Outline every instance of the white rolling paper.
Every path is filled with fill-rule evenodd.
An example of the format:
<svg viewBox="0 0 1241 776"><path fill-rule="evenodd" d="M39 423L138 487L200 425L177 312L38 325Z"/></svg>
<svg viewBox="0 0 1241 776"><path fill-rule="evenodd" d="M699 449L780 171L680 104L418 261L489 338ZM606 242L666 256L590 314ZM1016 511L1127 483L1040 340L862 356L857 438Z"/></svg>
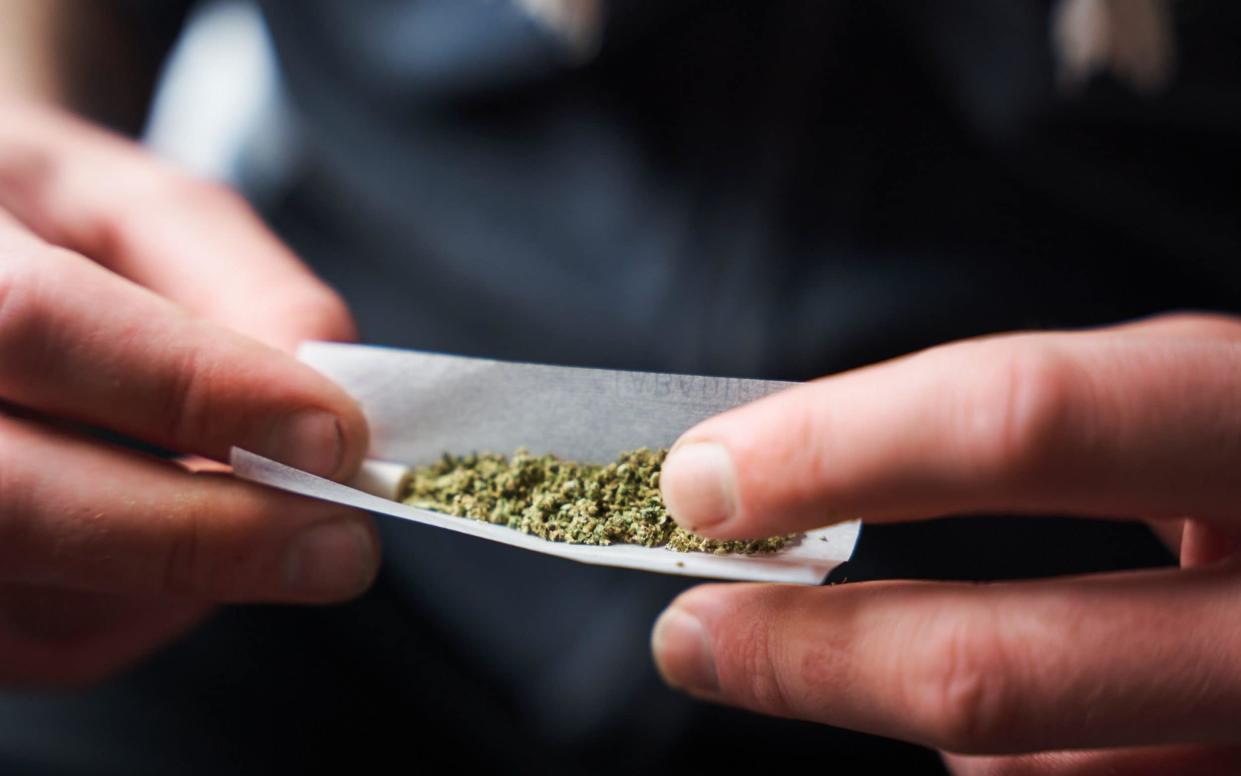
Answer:
<svg viewBox="0 0 1241 776"><path fill-rule="evenodd" d="M371 427L371 458L351 488L235 448L231 460L235 476L286 490L582 562L706 578L820 584L831 569L851 557L861 525L854 521L806 533L799 542L775 553L756 555L719 555L626 545L592 546L551 542L501 526L410 507L390 499L406 467L433 462L444 453L495 452L510 454L519 447L585 462L607 463L628 449L669 447L682 433L704 418L790 386L782 382L601 370L504 362L384 348L330 343L306 343L298 357L343 387L361 406Z"/></svg>

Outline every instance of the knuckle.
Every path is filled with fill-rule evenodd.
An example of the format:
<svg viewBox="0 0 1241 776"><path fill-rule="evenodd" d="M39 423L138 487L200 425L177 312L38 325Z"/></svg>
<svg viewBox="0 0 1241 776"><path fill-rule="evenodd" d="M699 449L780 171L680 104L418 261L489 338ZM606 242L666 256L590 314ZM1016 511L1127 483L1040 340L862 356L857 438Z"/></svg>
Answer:
<svg viewBox="0 0 1241 776"><path fill-rule="evenodd" d="M800 490L795 492L795 498L808 500L816 489L832 482L832 474L838 468L826 442L830 437L832 430L828 425L828 416L814 412L811 405L795 406L790 414L790 443L784 454L788 459L780 463L791 468L799 464L808 475L799 481Z"/></svg>
<svg viewBox="0 0 1241 776"><path fill-rule="evenodd" d="M1054 346L1028 341L1015 347L1007 347L988 362L982 379L973 383L974 389L963 396L962 413L965 417L965 458L988 479L1006 483L1020 481L1043 470L1052 462L1067 424L1079 383L1077 368L1068 356Z"/></svg>
<svg viewBox="0 0 1241 776"><path fill-rule="evenodd" d="M251 214L250 206L243 196L228 186L212 181L179 174L171 174L164 184L167 189L166 194L170 200L176 202L188 211L210 211Z"/></svg>
<svg viewBox="0 0 1241 776"><path fill-rule="evenodd" d="M1217 338L1233 339L1241 337L1241 320L1235 315L1212 312L1174 312L1156 316L1150 319L1149 326L1159 331L1198 338Z"/></svg>
<svg viewBox="0 0 1241 776"><path fill-rule="evenodd" d="M205 593L210 586L207 581L213 576L211 567L210 554L205 551L201 523L197 510L185 509L173 519L174 528L165 533L162 551L158 554L161 561L160 572L156 582L159 592L172 595L188 595Z"/></svg>
<svg viewBox="0 0 1241 776"><path fill-rule="evenodd" d="M65 262L47 261L61 255L70 256L69 252L59 248L22 246L12 250L0 250L0 382L16 379L16 375L37 373L42 370L48 356L57 349L55 320L50 302L55 296L58 269Z"/></svg>
<svg viewBox="0 0 1241 776"><path fill-rule="evenodd" d="M740 506L736 526L739 530L755 533L773 530L770 522L783 520L806 509L806 504L816 504L822 517L835 516L843 509L837 498L849 494L837 492L840 479L838 462L833 454L831 412L817 412L812 391L770 397L751 407L735 410L722 426L710 421L700 427L708 439L717 434L726 438L734 457ZM769 474L775 472L798 472L797 476L774 479Z"/></svg>
<svg viewBox="0 0 1241 776"><path fill-rule="evenodd" d="M194 376L197 360L193 351L186 351L175 356L176 366L168 371L168 376L160 389L159 412L158 416L163 427L164 437L171 440L186 438L190 429L197 424L194 413L191 409L196 381Z"/></svg>
<svg viewBox="0 0 1241 776"><path fill-rule="evenodd" d="M166 518L167 530L162 533L160 545L152 556L157 562L151 579L159 592L170 595L207 597L228 599L243 591L257 587L256 570L242 551L260 523L258 514L232 503L226 514L221 514L220 506L201 496L187 498L169 507Z"/></svg>
<svg viewBox="0 0 1241 776"><path fill-rule="evenodd" d="M937 626L926 641L921 659L910 661L905 688L916 723L934 746L951 752L970 752L992 748L1008 734L1016 709L1010 674L1011 664L1004 642L995 628L977 623L955 623L950 626Z"/></svg>
<svg viewBox="0 0 1241 776"><path fill-rule="evenodd" d="M1174 311L1157 314L1139 323L1156 326L1170 326L1174 327L1189 326L1196 326L1200 324L1232 323L1236 320L1225 314L1205 312L1201 313L1196 312Z"/></svg>
<svg viewBox="0 0 1241 776"><path fill-rule="evenodd" d="M755 621L743 630L737 631L733 638L726 665L730 667L734 686L724 685L724 689L748 707L762 710L767 713L786 715L793 713L793 708L784 677L777 643L768 624L761 621ZM729 676L721 674L721 680L727 682Z"/></svg>
<svg viewBox="0 0 1241 776"><path fill-rule="evenodd" d="M42 218L38 215L53 211L54 196L59 184L69 173L71 166L63 156L53 153L37 144L19 143L0 151L0 186L4 189L3 204L26 219L34 216L40 231L50 239L60 236L60 231L50 219Z"/></svg>
<svg viewBox="0 0 1241 776"><path fill-rule="evenodd" d="M92 231L86 243L91 247L90 256L106 262L109 258L130 255L139 249L145 233L149 231L153 209L161 200L160 194L152 191L130 191L126 196L116 198L98 211L91 223Z"/></svg>
<svg viewBox="0 0 1241 776"><path fill-rule="evenodd" d="M185 347L170 354L171 365L157 390L158 421L166 440L180 449L192 442L212 438L214 416L209 405L214 368L210 359L201 351L192 347Z"/></svg>
<svg viewBox="0 0 1241 776"><path fill-rule="evenodd" d="M13 364L14 346L21 343L24 339L23 334L31 319L32 305L33 279L30 275L31 266L20 251L5 251L0 257L0 351L6 364Z"/></svg>
<svg viewBox="0 0 1241 776"><path fill-rule="evenodd" d="M138 253L152 231L152 213L167 212L170 206L184 212L199 212L230 208L246 207L241 197L222 185L193 178L157 164L144 164L131 172L126 182L126 196L116 198L98 213L92 245L97 246L102 256L124 256Z"/></svg>

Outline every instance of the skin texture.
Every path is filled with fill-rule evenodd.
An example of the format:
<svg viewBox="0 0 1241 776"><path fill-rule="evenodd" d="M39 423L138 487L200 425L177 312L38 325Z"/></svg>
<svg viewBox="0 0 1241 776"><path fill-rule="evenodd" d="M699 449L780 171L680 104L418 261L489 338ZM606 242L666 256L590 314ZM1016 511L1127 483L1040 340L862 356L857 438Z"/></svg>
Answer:
<svg viewBox="0 0 1241 776"><path fill-rule="evenodd" d="M656 658L667 680L703 698L915 740L961 753L945 759L960 774L1229 774L1241 771L1235 720L1241 701L1236 667L1241 648L1234 612L1241 590L1235 556L1241 435L1237 321L1189 315L1079 335L1018 335L956 345L813 384L709 421L686 436L704 446L664 468L665 497L684 526L721 539L798 530L849 515L879 522L971 511L1065 512L1154 520L1160 535L1179 540L1183 570L989 586L889 583L810 589L739 585L698 587L676 601L652 634ZM58 53L116 39L91 26L82 46L54 45L63 1L17 0L7 5L0 68L0 589L0 683L74 684L103 677L192 626L217 601L332 601L359 592L373 576L377 555L373 528L362 517L214 476L210 462L235 442L344 477L366 449L366 429L349 400L284 354L303 338L349 339L354 331L345 307L270 235L235 195L166 170L131 145L57 112L16 101L106 91L74 89ZM107 445L84 430L98 426L198 457L182 467ZM281 436L279 420L307 414L311 444ZM99 115L140 116L141 88L128 109L111 103ZM311 552L297 554L295 537L308 538Z"/></svg>
<svg viewBox="0 0 1241 776"><path fill-rule="evenodd" d="M961 774L1235 773L1241 770L1241 675L1235 670L1241 657L1241 567L1236 556L1241 510L1241 321L1223 316L1175 315L1091 331L1008 335L962 342L800 386L706 421L685 434L663 468L663 495L677 521L713 538L730 538L802 530L851 516L880 523L965 513L1075 514L1150 521L1164 537L1178 535L1182 568L990 585L890 582L812 588L754 585L708 585L683 593L656 624L652 639L656 660L667 682L709 700L910 740L944 750L949 767Z"/></svg>
<svg viewBox="0 0 1241 776"><path fill-rule="evenodd" d="M378 564L378 540L369 519L359 513L238 482L218 473L233 444L336 478L349 477L365 453L369 435L359 408L346 394L289 354L302 339L352 339L354 327L344 304L271 235L237 195L164 167L130 143L53 109L12 100L0 104L0 505L0 683L73 684L102 678L187 629L221 601L333 602L354 596L368 587ZM186 455L180 462L154 458L100 440L97 428Z"/></svg>

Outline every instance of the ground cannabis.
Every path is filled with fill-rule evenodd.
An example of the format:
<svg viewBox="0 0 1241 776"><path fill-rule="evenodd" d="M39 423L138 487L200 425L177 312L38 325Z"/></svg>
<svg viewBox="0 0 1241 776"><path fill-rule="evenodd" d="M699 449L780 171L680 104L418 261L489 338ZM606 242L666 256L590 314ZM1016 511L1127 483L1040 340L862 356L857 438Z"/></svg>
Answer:
<svg viewBox="0 0 1241 776"><path fill-rule="evenodd" d="M508 457L497 454L444 455L437 463L415 469L401 500L408 505L499 524L552 541L592 545L635 544L651 547L664 546L672 550L751 554L777 551L791 542L794 536L783 536L751 541L721 541L699 537L677 526L665 509L659 491L659 475L667 450L652 451L645 448L624 453L616 461L603 466L562 460L553 455L535 456L523 449Z"/></svg>

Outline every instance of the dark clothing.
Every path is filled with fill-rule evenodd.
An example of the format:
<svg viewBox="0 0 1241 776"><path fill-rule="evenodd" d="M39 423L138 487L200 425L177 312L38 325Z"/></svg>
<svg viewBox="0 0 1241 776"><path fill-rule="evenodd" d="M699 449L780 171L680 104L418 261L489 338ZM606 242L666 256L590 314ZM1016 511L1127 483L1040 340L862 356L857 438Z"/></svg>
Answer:
<svg viewBox="0 0 1241 776"><path fill-rule="evenodd" d="M368 306L358 309L367 338L395 344L556 362L803 379L962 336L1019 328L1095 324L1183 305L1236 310L1241 298L1239 190L1241 159L1241 52L1233 43L1241 11L1227 3L1178 3L1180 69L1168 93L1151 99L1105 79L1078 98L1056 92L1046 3L1035 0L943 0L934 4L873 1L653 2L610 5L621 18L594 61L580 67L565 64L557 43L509 3L469 0L308 2L264 4L309 150L302 202L315 227L340 246L321 269Z"/></svg>
<svg viewBox="0 0 1241 776"><path fill-rule="evenodd" d="M1099 324L1179 307L1241 311L1241 52L1234 44L1241 8L1223 2L1177 4L1180 69L1168 92L1150 99L1104 77L1076 97L1057 93L1048 30L1049 4L1038 0L942 0L934 5L894 2L627 0L610 3L602 47L591 61L575 65L553 35L508 4L475 0L270 2L264 4L306 148L305 165L270 218L295 248L354 304L366 342L565 364L796 379L818 376L955 338L1011 329ZM379 587L360 603L332 610L238 609L93 697L8 699L11 708L50 709L48 726L91 730L96 715L122 707L118 731L143 724L153 704L169 704L165 723L207 762L325 764L340 755L396 752L411 771L427 752L548 772L701 770L715 763L776 769L797 760L937 770L931 753L860 736L694 704L657 683L646 646L651 621L686 581L572 564L425 528L385 521L386 567ZM842 577L1009 578L1156 564L1168 556L1137 526L1005 518L870 528ZM177 755L154 745L137 750L158 767ZM125 735L103 732L99 751Z"/></svg>

